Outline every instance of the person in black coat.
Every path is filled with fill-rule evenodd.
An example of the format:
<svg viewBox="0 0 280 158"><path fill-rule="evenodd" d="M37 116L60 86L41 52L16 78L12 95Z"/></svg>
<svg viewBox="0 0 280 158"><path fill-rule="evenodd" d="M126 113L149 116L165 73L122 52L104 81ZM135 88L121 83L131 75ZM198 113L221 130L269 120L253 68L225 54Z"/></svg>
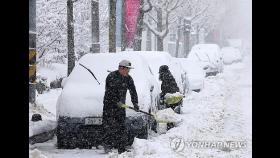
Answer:
<svg viewBox="0 0 280 158"><path fill-rule="evenodd" d="M170 71L168 66L166 65L161 65L159 69L159 80L163 81L162 82L161 87L161 91L160 96L161 104L164 104L164 96L168 93L174 93L179 92L179 87L178 87L174 77L173 76ZM174 111L174 108L180 104L179 102L178 104L172 105L166 105L172 108Z"/></svg>
<svg viewBox="0 0 280 158"><path fill-rule="evenodd" d="M104 138L104 146L105 152L109 151L113 148L117 148L119 153L125 152L125 145L127 140L125 123L126 113L125 109L119 106L125 104L127 90L129 90L131 96L131 100L133 104L136 111L139 110L138 101L138 95L132 77L128 74L131 68L132 70L131 64L128 60L124 60L119 63L118 70L109 73L106 79L105 92L103 103L104 104L103 111L103 116Z"/></svg>

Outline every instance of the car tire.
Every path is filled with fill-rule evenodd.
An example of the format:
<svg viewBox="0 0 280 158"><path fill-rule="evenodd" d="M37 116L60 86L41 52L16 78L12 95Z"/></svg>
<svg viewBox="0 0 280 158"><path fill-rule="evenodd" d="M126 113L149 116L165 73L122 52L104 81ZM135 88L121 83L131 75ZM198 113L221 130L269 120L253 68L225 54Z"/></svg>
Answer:
<svg viewBox="0 0 280 158"><path fill-rule="evenodd" d="M60 149L69 149L71 145L67 136L67 133L66 135L64 131L63 133L63 130L59 128L57 128L57 148Z"/></svg>
<svg viewBox="0 0 280 158"><path fill-rule="evenodd" d="M59 119L57 128L56 132L57 140L57 148L60 149L72 149L76 148L76 146L77 138L75 134L70 132L70 129L65 128L67 127L67 126L64 121L60 121Z"/></svg>

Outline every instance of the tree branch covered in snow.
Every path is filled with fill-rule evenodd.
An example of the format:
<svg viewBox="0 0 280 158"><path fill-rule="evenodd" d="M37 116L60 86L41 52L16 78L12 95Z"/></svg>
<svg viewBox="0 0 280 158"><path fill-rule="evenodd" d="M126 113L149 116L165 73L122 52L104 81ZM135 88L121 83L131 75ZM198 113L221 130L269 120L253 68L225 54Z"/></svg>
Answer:
<svg viewBox="0 0 280 158"><path fill-rule="evenodd" d="M51 61L54 62L61 62L62 60L57 61L57 56L66 56L67 52L67 41L66 4L66 0L36 0L36 23L37 37L36 39L38 56L37 57L39 62ZM89 52L91 45L91 5L91 0L74 0L74 28L75 52L78 59L81 55ZM109 2L105 1L99 4L100 6L100 44L100 49L104 52L108 46L108 39L104 38L108 32L108 3Z"/></svg>
<svg viewBox="0 0 280 158"><path fill-rule="evenodd" d="M161 31L159 31L158 32L157 27L151 26L154 24L149 23L147 17L145 20L144 18L144 23L151 31L151 32L157 36L163 37L164 38L168 34L169 30L170 19L169 18L171 13L173 12L185 2L182 0L158 0L152 4L154 9L157 13L159 11L163 12L164 18L164 24L161 25L163 25L165 29ZM152 14L153 13L149 13L148 16L148 18L150 18L156 23L160 23L160 21L156 20Z"/></svg>

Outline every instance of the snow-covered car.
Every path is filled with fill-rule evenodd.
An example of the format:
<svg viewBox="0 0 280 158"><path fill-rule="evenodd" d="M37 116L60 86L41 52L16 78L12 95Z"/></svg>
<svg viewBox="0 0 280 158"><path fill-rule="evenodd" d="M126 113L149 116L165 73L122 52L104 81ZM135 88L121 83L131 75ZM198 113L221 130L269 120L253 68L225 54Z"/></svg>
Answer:
<svg viewBox="0 0 280 158"><path fill-rule="evenodd" d="M236 39L227 39L226 42L227 46L236 48L237 49L240 51L242 57L244 57L246 50L244 42L242 39L238 39L238 38Z"/></svg>
<svg viewBox="0 0 280 158"><path fill-rule="evenodd" d="M161 81L159 79L159 67L162 65L168 65L169 68L171 72L174 77L179 88L181 94L186 95L189 91L189 84L188 77L186 72L183 68L180 63L175 60L174 59L168 52L150 51L135 51L133 52L126 52L128 53L132 53L137 54L145 58L149 65L150 65L151 71L155 77L159 85L161 85ZM179 105L178 110L180 114L181 112L181 108ZM162 109L162 107L159 108Z"/></svg>
<svg viewBox="0 0 280 158"><path fill-rule="evenodd" d="M134 69L131 69L130 74L134 81L138 95L139 109L151 113L156 113L159 100L160 89L158 84L150 70L148 63L140 56L136 54L126 53L120 53L109 53L87 54L80 59L69 76L68 75L67 80L63 85L63 90L57 101L57 144L58 148L72 148L76 147L83 148L94 146L101 145L103 133L102 123L103 103L103 99L105 91L105 80L110 71L117 70L119 62L124 59L131 61ZM135 136L139 138L147 138L149 130L154 123L154 119L142 113L134 111L130 109L126 109L126 125L128 132L128 145L133 142L133 137ZM126 104L133 107L129 91L126 98ZM91 70L95 77L86 69L83 66Z"/></svg>
<svg viewBox="0 0 280 158"><path fill-rule="evenodd" d="M198 62L192 61L187 58L173 58L178 61L179 61L184 69L187 73L188 78L189 82L189 89L194 91L198 92L203 89L204 85L204 79L206 75L206 73L202 66L200 62Z"/></svg>
<svg viewBox="0 0 280 158"><path fill-rule="evenodd" d="M241 62L242 60L242 55L240 51L239 50L239 49L232 47L223 47L221 50L223 57L223 63L227 65L230 64L234 63L235 62Z"/></svg>
<svg viewBox="0 0 280 158"><path fill-rule="evenodd" d="M168 52L150 51L134 51L133 53L137 54L145 58L149 65L150 65L151 71L153 73L157 80L160 85L161 80L160 82L159 77L159 67L162 65L168 65L169 68L176 81L181 93L185 95L186 94L188 93L189 89L189 84L188 77L186 72L183 68L180 63L175 60Z"/></svg>
<svg viewBox="0 0 280 158"><path fill-rule="evenodd" d="M193 46L187 58L192 61L199 62L203 65L203 69L206 70L206 77L208 76L215 75L218 73L224 72L223 71L223 61L222 54L220 48L217 44L197 44Z"/></svg>

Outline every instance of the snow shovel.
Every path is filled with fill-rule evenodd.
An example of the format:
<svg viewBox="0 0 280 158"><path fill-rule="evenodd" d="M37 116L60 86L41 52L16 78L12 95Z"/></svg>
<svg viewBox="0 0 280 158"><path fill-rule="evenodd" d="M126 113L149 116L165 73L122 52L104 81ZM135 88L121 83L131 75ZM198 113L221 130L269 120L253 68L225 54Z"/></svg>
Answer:
<svg viewBox="0 0 280 158"><path fill-rule="evenodd" d="M147 112L141 110L137 110L133 107L131 107L125 104L123 104L119 107L126 108L128 108L134 110L134 111L143 113L152 117L156 120L157 123L174 123L170 121L162 120L158 119L156 115L155 114L151 114Z"/></svg>

